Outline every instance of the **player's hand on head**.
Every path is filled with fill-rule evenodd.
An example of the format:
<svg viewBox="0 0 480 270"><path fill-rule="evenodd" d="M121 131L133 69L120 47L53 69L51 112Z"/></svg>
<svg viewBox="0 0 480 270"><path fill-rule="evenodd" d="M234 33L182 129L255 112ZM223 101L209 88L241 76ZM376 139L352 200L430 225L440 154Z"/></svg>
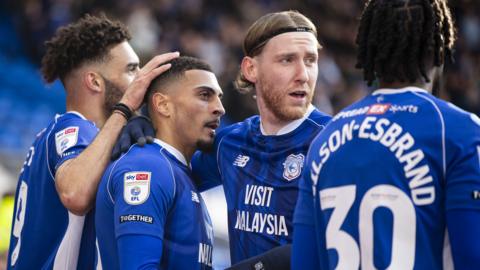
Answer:
<svg viewBox="0 0 480 270"><path fill-rule="evenodd" d="M146 91L152 80L170 68L172 64L164 64L179 56L179 52L171 52L169 53L162 54L154 57L140 69L134 80L132 82L127 89L120 102L126 105L133 111L137 110L141 105L143 101Z"/></svg>
<svg viewBox="0 0 480 270"><path fill-rule="evenodd" d="M123 129L113 149L112 154L112 160L118 159L121 155L123 153L127 152L131 145L136 143L141 146L143 146L147 143L152 143L154 138L155 132L150 119L145 116L136 116L131 119Z"/></svg>

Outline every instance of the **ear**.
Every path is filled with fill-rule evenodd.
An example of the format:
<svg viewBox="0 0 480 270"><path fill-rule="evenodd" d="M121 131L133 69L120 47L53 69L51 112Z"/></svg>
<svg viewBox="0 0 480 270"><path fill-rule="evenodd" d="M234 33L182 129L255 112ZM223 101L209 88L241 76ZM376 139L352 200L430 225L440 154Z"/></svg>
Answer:
<svg viewBox="0 0 480 270"><path fill-rule="evenodd" d="M84 73L83 80L88 89L92 91L97 92L99 93L103 91L104 87L104 82L102 78L98 73L91 71L86 71L88 72Z"/></svg>
<svg viewBox="0 0 480 270"><path fill-rule="evenodd" d="M154 93L150 102L151 111L154 113L157 113L165 117L170 117L172 112L171 113L172 106L170 106L170 99L168 96L158 92L157 92L155 93Z"/></svg>
<svg viewBox="0 0 480 270"><path fill-rule="evenodd" d="M247 56L242 59L241 67L241 71L243 75L246 79L252 83L256 83L257 81L257 67L258 63L257 62L254 58Z"/></svg>

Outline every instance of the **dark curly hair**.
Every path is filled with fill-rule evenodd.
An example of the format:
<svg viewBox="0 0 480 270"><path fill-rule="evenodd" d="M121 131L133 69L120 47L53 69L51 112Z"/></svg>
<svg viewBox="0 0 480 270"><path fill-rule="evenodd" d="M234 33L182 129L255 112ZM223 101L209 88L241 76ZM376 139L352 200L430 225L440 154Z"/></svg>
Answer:
<svg viewBox="0 0 480 270"><path fill-rule="evenodd" d="M365 80L370 86L376 78L388 83L396 81L414 83L422 76L426 82L430 82L426 69L428 64L433 60L433 66L441 66L444 62L446 57L451 57L453 47L456 37L452 16L445 0L369 0L364 8L356 40L358 47L357 63L356 67L363 70Z"/></svg>
<svg viewBox="0 0 480 270"><path fill-rule="evenodd" d="M93 61L104 61L108 59L109 55L109 50L114 46L123 42L131 39L130 34L125 26L121 22L109 20L105 15L93 16L87 14L79 20L64 27L59 28L53 38L46 42L46 52L42 60L42 70L43 76L46 82L50 83L59 78L63 81L70 72L86 62Z"/></svg>

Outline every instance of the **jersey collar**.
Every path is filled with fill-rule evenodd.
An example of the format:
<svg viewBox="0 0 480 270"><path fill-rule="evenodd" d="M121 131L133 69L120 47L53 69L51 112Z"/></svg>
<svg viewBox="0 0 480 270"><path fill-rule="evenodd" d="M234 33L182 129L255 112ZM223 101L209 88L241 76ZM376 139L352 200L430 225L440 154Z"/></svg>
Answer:
<svg viewBox="0 0 480 270"><path fill-rule="evenodd" d="M155 143L159 145L165 149L171 154L178 160L183 164L188 167L189 167L188 163L187 163L186 159L182 153L178 150L169 144L159 139L155 138L154 141Z"/></svg>
<svg viewBox="0 0 480 270"><path fill-rule="evenodd" d="M387 94L395 94L409 92L414 92L429 93L426 90L418 87L412 86L407 87L398 89L379 89L373 92L372 95Z"/></svg>
<svg viewBox="0 0 480 270"><path fill-rule="evenodd" d="M280 129L274 136L277 136L286 134L294 130L300 126L309 116L313 111L316 108L311 104L310 104L306 112L302 118L295 120L292 121ZM260 118L260 128L262 135L266 135L266 133L263 128L262 123Z"/></svg>

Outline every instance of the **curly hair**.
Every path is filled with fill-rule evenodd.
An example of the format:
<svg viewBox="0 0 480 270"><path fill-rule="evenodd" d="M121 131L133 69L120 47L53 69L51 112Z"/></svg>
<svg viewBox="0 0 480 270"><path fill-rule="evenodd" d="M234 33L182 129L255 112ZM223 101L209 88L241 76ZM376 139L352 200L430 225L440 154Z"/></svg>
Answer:
<svg viewBox="0 0 480 270"><path fill-rule="evenodd" d="M317 30L314 24L304 15L296 11L290 10L291 11L276 12L267 14L258 19L248 30L243 43L243 51L245 56L254 57L262 53L263 49L269 40L270 39L263 40L264 36L268 36L282 28L297 27L303 27L311 29L313 34L317 37ZM234 83L237 90L241 93L247 93L254 90L254 84L245 78L240 70ZM320 48L320 43L316 45ZM259 43L262 39L263 41Z"/></svg>
<svg viewBox="0 0 480 270"><path fill-rule="evenodd" d="M397 81L413 83L422 77L426 82L430 82L426 69L429 62L433 60L433 66L441 66L447 57L451 57L456 35L452 17L445 0L369 0L364 8L356 40L358 46L356 67L363 70L365 80L370 87L376 78L388 83Z"/></svg>
<svg viewBox="0 0 480 270"><path fill-rule="evenodd" d="M109 50L116 45L131 39L130 34L125 26L121 22L109 20L105 15L93 16L87 14L79 20L64 27L59 28L53 38L46 42L46 52L42 60L42 70L43 76L46 82L50 83L59 78L63 81L70 72L87 62L94 61L104 61L108 59L109 55Z"/></svg>

